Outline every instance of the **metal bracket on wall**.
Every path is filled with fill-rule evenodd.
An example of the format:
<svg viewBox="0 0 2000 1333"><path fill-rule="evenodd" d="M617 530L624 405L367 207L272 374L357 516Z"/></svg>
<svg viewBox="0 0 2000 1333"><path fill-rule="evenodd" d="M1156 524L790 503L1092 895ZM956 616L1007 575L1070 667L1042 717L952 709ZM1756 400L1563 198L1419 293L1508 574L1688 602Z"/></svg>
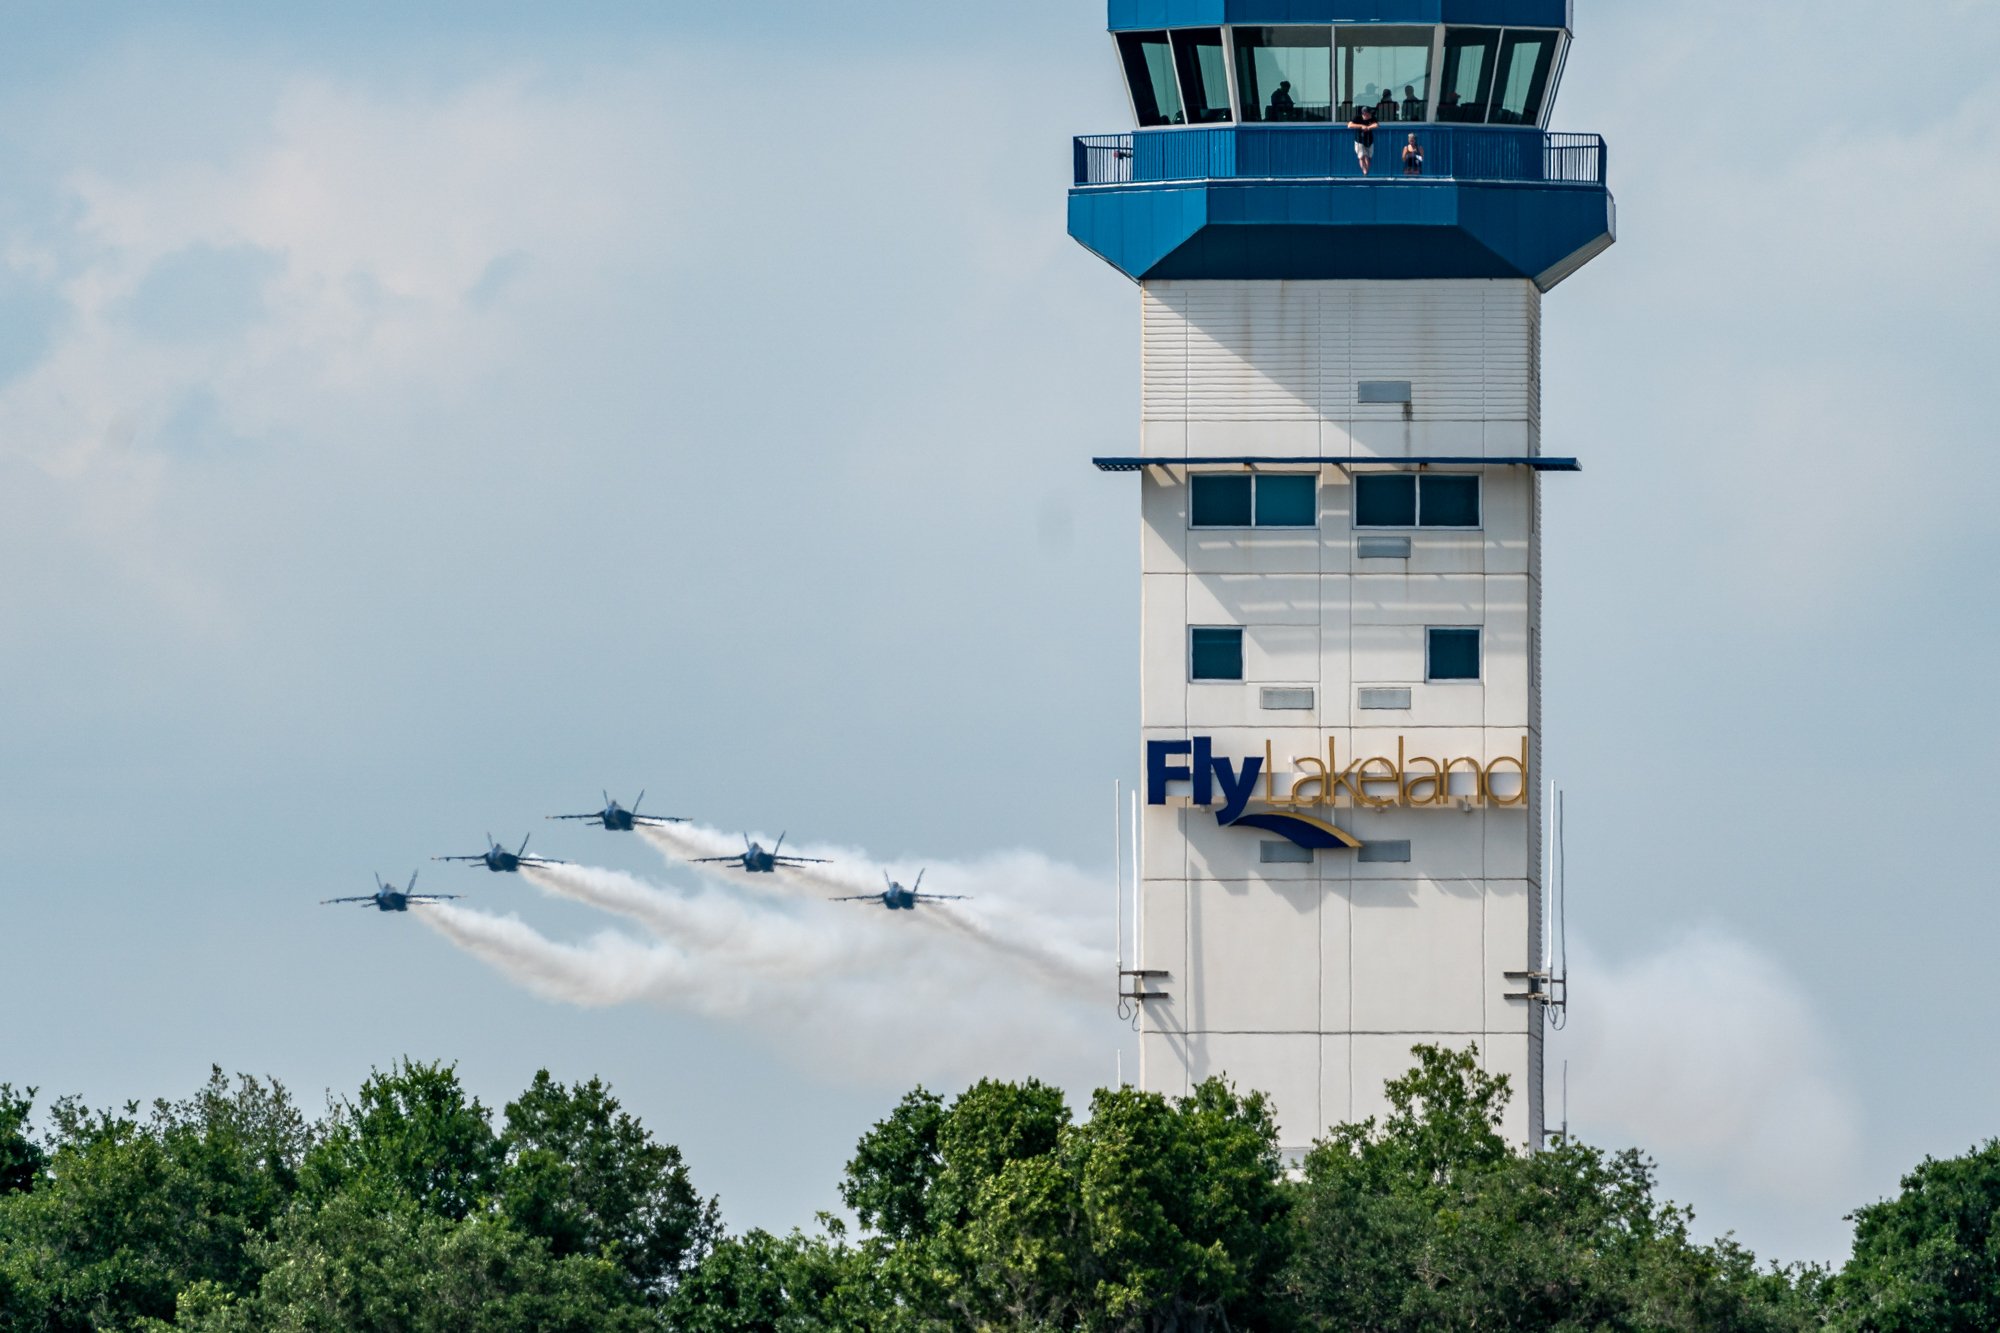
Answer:
<svg viewBox="0 0 2000 1333"><path fill-rule="evenodd" d="M1130 978L1135 984L1134 989L1127 991L1121 989L1120 998L1139 1001L1162 1000L1171 998L1168 992L1142 989L1149 979L1166 977L1171 974L1164 970L1140 969L1126 969L1119 972L1121 980Z"/></svg>

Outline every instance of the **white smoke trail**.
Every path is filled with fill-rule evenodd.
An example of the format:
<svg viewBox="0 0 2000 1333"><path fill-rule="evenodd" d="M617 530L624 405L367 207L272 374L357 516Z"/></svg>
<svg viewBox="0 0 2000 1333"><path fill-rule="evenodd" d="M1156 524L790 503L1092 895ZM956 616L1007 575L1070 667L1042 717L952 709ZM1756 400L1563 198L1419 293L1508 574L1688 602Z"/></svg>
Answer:
<svg viewBox="0 0 2000 1333"><path fill-rule="evenodd" d="M664 940L687 950L721 955L748 967L828 967L841 960L853 965L880 961L882 949L861 950L800 918L754 908L739 900L711 892L687 897L616 871L573 865L523 866L523 878L546 892L633 920Z"/></svg>
<svg viewBox="0 0 2000 1333"><path fill-rule="evenodd" d="M1031 853L1015 852L968 863L930 862L925 881L926 891L966 895L967 902L920 903L913 916L968 939L1033 970L1045 980L1080 994L1102 989L1113 959L1082 941L1102 938L1111 909L1112 887L1102 879ZM676 864L688 864L711 879L733 886L818 899L880 893L884 887L876 858L858 849L818 845L792 849L799 855L822 859L826 863L781 867L773 874L749 875L733 862L693 864L696 858L740 854L746 836L769 848L776 841L757 835L732 835L693 823L645 828L645 838ZM893 877L906 885L914 882L916 871L905 869Z"/></svg>
<svg viewBox="0 0 2000 1333"><path fill-rule="evenodd" d="M1040 1077L1079 1088L1103 1081L1105 1053L1119 1038L1111 1008L1069 1000L994 967L983 948L970 953L950 936L895 928L828 911L825 930L833 947L816 950L790 968L752 969L727 953L694 951L605 932L579 945L554 942L520 921L440 903L417 914L446 939L540 996L583 1007L647 1002L752 1026L795 1060L833 1076L866 1081L963 1080L979 1076ZM867 958L867 938L890 942L875 961Z"/></svg>

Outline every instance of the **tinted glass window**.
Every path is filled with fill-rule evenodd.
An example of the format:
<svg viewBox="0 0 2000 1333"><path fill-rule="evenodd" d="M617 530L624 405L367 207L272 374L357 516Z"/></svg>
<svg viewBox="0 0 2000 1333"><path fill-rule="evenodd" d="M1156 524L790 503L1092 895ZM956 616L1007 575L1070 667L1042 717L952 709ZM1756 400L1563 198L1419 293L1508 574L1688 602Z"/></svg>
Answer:
<svg viewBox="0 0 2000 1333"><path fill-rule="evenodd" d="M1328 122L1332 112L1332 29L1310 27L1240 27L1233 30L1236 47L1237 71L1243 121L1283 122Z"/></svg>
<svg viewBox="0 0 2000 1333"><path fill-rule="evenodd" d="M1238 628L1198 628L1191 629L1191 679L1198 681L1239 681L1243 679L1242 629Z"/></svg>
<svg viewBox="0 0 2000 1333"><path fill-rule="evenodd" d="M1551 31L1533 32L1508 31L1501 49L1490 121L1497 124L1538 124L1557 48L1557 35Z"/></svg>
<svg viewBox="0 0 2000 1333"><path fill-rule="evenodd" d="M1314 527L1317 523L1317 477L1310 475L1264 475L1256 478L1255 497L1255 522L1256 526L1295 527Z"/></svg>
<svg viewBox="0 0 2000 1333"><path fill-rule="evenodd" d="M1500 35L1499 30L1454 28L1447 31L1436 119L1440 121L1478 123L1483 122L1492 87Z"/></svg>
<svg viewBox="0 0 2000 1333"><path fill-rule="evenodd" d="M1247 527L1252 525L1252 477L1248 475L1210 475L1198 474L1191 477L1191 524L1198 527Z"/></svg>
<svg viewBox="0 0 2000 1333"><path fill-rule="evenodd" d="M1480 524L1480 482L1477 476L1425 475L1419 479L1421 497L1420 510L1420 524L1427 527L1477 528Z"/></svg>
<svg viewBox="0 0 2000 1333"><path fill-rule="evenodd" d="M1220 29L1177 30L1173 35L1173 47L1181 86L1188 104L1189 123L1217 123L1231 120L1226 58Z"/></svg>
<svg viewBox="0 0 2000 1333"><path fill-rule="evenodd" d="M1427 680L1432 681L1478 680L1480 676L1480 651L1481 631L1476 628L1429 628L1427 632Z"/></svg>
<svg viewBox="0 0 2000 1333"><path fill-rule="evenodd" d="M1168 39L1164 32L1122 33L1118 40L1138 122L1141 127L1184 124L1185 120L1180 94L1176 82Z"/></svg>
<svg viewBox="0 0 2000 1333"><path fill-rule="evenodd" d="M1364 475L1355 477L1355 524L1362 527L1411 527L1416 525L1417 511L1416 477L1406 474Z"/></svg>
<svg viewBox="0 0 2000 1333"><path fill-rule="evenodd" d="M1359 106L1375 108L1382 122L1419 121L1426 119L1433 28L1340 28L1336 60L1340 107L1336 118L1348 121Z"/></svg>

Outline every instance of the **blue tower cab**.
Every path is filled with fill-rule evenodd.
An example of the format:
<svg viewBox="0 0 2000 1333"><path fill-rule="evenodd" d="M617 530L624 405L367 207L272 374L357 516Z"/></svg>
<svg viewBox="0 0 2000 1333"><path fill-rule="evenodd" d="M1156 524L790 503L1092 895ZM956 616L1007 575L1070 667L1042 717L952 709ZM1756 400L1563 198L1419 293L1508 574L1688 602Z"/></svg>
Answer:
<svg viewBox="0 0 2000 1333"><path fill-rule="evenodd" d="M1615 216L1602 137L1547 130L1571 38L1571 0L1109 0L1109 23L1137 129L1075 139L1069 234L1132 279L1528 279L1545 292L1614 243ZM1374 118L1372 163L1365 173L1354 127L1366 109Z"/></svg>

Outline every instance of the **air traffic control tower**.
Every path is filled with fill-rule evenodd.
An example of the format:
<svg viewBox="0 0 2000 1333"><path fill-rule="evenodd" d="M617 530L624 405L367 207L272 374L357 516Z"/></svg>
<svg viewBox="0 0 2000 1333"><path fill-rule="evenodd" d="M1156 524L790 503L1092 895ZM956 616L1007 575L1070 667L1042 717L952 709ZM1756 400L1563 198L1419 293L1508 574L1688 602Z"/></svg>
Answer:
<svg viewBox="0 0 2000 1333"><path fill-rule="evenodd" d="M1614 241L1603 140L1546 129L1571 40L1568 0L1111 0L1109 28L1138 128L1075 140L1070 234L1139 285L1144 391L1137 449L1096 463L1138 481L1143 568L1141 902L1122 985L1142 1014L1142 1085L1173 1094L1214 1073L1273 1094L1284 1146L1301 1149L1330 1125L1381 1111L1384 1081L1408 1068L1413 1044L1470 1045L1514 1086L1509 1137L1538 1144L1543 1126L1544 977L1540 667L1540 481L1578 465L1542 452L1540 335L1542 296ZM1379 119L1366 175L1349 124L1365 106Z"/></svg>

